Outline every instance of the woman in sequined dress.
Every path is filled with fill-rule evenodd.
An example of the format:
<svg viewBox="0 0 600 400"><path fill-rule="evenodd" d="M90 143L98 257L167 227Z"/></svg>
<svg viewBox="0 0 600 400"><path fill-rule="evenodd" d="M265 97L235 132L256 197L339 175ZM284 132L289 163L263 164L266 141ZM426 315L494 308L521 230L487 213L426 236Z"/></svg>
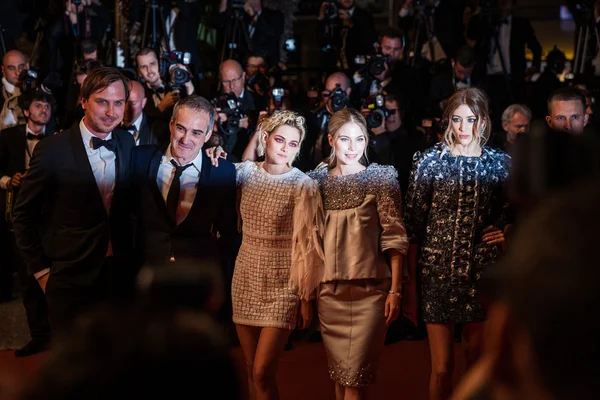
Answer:
<svg viewBox="0 0 600 400"><path fill-rule="evenodd" d="M484 310L477 299L478 283L487 266L498 258L504 242L505 208L504 185L508 177L510 157L503 152L483 146L491 129L486 94L478 89L461 89L448 100L443 119L447 126L443 141L422 153L416 153L406 198L405 220L408 231L419 250L419 265L421 288L421 312L427 327L430 346L432 369L429 390L431 400L448 398L452 389L454 330L456 324L462 324L462 346L469 366L479 355L483 322L485 318Z"/></svg>
<svg viewBox="0 0 600 400"><path fill-rule="evenodd" d="M241 195L239 208L241 218L242 242L236 261L232 283L233 318L246 362L250 399L279 399L275 378L277 363L292 330L297 326L303 330L309 326L312 314L310 305L323 273L323 255L321 239L322 227L322 205L317 183L291 165L300 148L305 132L304 118L298 114L290 111L280 111L261 122L257 129L259 155L266 157L264 162L246 161L236 165L238 187ZM222 148L207 151L215 163L215 154L222 156Z"/></svg>
<svg viewBox="0 0 600 400"><path fill-rule="evenodd" d="M387 326L398 317L401 294L402 254L406 254L408 241L402 218L400 189L395 168L375 164L367 165L366 156L368 137L365 118L357 111L347 108L332 115L328 127L332 154L321 167L308 175L317 180L323 197L325 213L325 232L323 238L325 257L325 274L319 290L317 303L323 341L326 349L330 376L335 383L336 400L365 399L365 386L373 382L376 376L378 359L383 348Z"/></svg>

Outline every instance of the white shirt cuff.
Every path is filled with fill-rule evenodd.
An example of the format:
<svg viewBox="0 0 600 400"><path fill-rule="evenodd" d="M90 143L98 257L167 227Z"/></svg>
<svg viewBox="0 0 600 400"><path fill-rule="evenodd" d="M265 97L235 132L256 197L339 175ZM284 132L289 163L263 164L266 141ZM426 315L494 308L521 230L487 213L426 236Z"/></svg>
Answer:
<svg viewBox="0 0 600 400"><path fill-rule="evenodd" d="M46 269L40 271L34 274L34 277L37 279L39 279L44 276L50 273L50 268L46 268Z"/></svg>
<svg viewBox="0 0 600 400"><path fill-rule="evenodd" d="M0 188L6 190L7 190L9 181L11 180L11 177L7 176L2 176L4 177L0 178Z"/></svg>

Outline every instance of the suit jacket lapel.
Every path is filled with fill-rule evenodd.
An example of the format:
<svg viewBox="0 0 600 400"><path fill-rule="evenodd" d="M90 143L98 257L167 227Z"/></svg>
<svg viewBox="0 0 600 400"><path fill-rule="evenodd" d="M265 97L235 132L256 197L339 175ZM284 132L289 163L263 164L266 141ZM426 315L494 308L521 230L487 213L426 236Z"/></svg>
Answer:
<svg viewBox="0 0 600 400"><path fill-rule="evenodd" d="M151 144L149 139L150 135L150 133L148 121L147 117L144 113L143 115L142 122L141 121L139 132L139 144L142 145Z"/></svg>
<svg viewBox="0 0 600 400"><path fill-rule="evenodd" d="M25 155L28 150L28 146L26 134L26 129L24 125L19 127L19 132L20 134L17 143L19 145L14 147L16 151L16 160L17 160L15 165L18 166L19 171L26 171L26 164L25 166L26 159Z"/></svg>
<svg viewBox="0 0 600 400"><path fill-rule="evenodd" d="M83 141L80 130L78 125L74 125L68 132L73 154L77 168L77 172L82 180L89 183L90 187L94 187L95 198L97 199L97 206L106 213L102 197L92 170L86 150Z"/></svg>
<svg viewBox="0 0 600 400"><path fill-rule="evenodd" d="M167 209L165 201L158 186L157 179L161 162L164 152L157 148L151 157L150 162L148 168L148 184L153 197L162 213L164 214L165 218L171 219ZM171 221L174 223L176 221Z"/></svg>

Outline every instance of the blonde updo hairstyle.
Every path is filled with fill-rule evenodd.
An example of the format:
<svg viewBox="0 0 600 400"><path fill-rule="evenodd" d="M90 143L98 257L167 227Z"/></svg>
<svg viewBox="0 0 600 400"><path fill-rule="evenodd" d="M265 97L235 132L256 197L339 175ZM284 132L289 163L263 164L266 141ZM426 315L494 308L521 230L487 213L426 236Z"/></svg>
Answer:
<svg viewBox="0 0 600 400"><path fill-rule="evenodd" d="M458 107L466 104L476 117L476 122L473 133L475 140L477 140L480 147L483 147L489 138L491 131L491 122L489 117L488 98L483 90L476 88L466 88L456 91L446 102L442 120L446 128L444 132L444 142L452 149L454 146L456 139L452 130L452 126L451 122L452 116Z"/></svg>
<svg viewBox="0 0 600 400"><path fill-rule="evenodd" d="M257 154L261 157L265 155L267 145L264 134L266 133L267 139L278 127L285 125L290 126L297 129L300 135L298 146L299 149L305 137L306 130L305 123L305 118L299 114L295 112L287 110L282 110L276 112L272 115L261 122L256 129L256 134L259 134L258 141ZM299 150L298 150L289 164L290 164L296 159L299 154Z"/></svg>
<svg viewBox="0 0 600 400"><path fill-rule="evenodd" d="M360 112L351 108L345 108L334 113L331 117L328 123L328 129L329 135L334 142L338 138L340 129L347 123L354 123L358 125L365 138L365 147L363 155L359 161L362 165L368 166L368 159L367 154L369 137L368 133L366 120ZM321 168L326 166L330 169L334 169L337 164L337 159L335 155L335 149L332 145L331 154L317 168Z"/></svg>

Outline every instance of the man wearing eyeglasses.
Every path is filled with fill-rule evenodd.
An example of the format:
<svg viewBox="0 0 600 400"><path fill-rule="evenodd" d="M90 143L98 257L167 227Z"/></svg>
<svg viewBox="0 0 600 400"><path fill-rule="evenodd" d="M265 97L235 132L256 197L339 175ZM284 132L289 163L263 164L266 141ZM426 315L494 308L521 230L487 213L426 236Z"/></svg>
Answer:
<svg viewBox="0 0 600 400"><path fill-rule="evenodd" d="M239 122L239 130L233 133L226 128L229 117L222 109L217 109L219 120L218 119L219 134L223 142L222 146L227 154L231 155L235 159L240 160L243 152L248 143L253 130L253 123L256 119L256 113L255 100L251 92L245 90L246 75L240 63L235 60L226 60L221 64L219 69L221 88L223 94L233 93L237 99L239 104L239 108L243 113L243 117Z"/></svg>

